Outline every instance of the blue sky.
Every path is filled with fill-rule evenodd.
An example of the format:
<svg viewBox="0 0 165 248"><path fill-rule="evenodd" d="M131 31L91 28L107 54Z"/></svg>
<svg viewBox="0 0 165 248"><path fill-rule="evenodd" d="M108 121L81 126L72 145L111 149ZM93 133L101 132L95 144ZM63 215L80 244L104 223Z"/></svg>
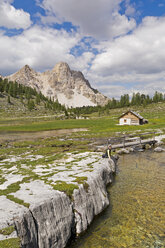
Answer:
<svg viewBox="0 0 165 248"><path fill-rule="evenodd" d="M152 95L155 90L165 93L165 4L165 0L146 0L142 1L126 0L85 0L81 1L75 0L0 0L0 75L8 75L18 70L26 64L27 64L37 71L43 71L53 68L56 63L60 61L66 61L72 69L82 71L93 87L110 97L118 97L122 94L136 92L137 91Z"/></svg>

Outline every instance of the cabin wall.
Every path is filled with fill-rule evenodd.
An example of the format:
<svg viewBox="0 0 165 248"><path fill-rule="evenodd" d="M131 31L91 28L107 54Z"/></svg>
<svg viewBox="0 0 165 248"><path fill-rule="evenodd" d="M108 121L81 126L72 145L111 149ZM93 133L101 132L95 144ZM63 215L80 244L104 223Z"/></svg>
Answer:
<svg viewBox="0 0 165 248"><path fill-rule="evenodd" d="M131 125L140 125L141 124L139 118L138 120L132 119L131 120Z"/></svg>
<svg viewBox="0 0 165 248"><path fill-rule="evenodd" d="M121 125L140 125L139 119L137 118L138 119L132 118L128 118L122 117L124 118L120 118L119 123Z"/></svg>
<svg viewBox="0 0 165 248"><path fill-rule="evenodd" d="M119 123L121 125L131 125L131 119L127 118L120 118Z"/></svg>
<svg viewBox="0 0 165 248"><path fill-rule="evenodd" d="M122 125L140 125L141 123L140 124L140 119L136 116L129 112L128 113L122 116L123 117L119 119L119 124Z"/></svg>

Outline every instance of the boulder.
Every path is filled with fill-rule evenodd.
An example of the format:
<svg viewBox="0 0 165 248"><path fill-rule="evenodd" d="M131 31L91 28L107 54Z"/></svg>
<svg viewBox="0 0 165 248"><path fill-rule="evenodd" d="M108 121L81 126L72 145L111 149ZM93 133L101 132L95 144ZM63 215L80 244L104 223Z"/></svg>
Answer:
<svg viewBox="0 0 165 248"><path fill-rule="evenodd" d="M131 152L127 149L123 148L117 151L115 152L120 155L125 154L129 154Z"/></svg>
<svg viewBox="0 0 165 248"><path fill-rule="evenodd" d="M160 147L156 147L154 150L154 152L164 152L165 150L164 148Z"/></svg>

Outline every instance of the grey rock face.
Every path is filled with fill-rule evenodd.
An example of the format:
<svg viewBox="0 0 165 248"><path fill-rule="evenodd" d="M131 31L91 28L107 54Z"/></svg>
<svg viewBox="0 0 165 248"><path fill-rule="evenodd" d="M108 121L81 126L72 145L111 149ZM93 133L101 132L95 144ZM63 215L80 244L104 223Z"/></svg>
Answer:
<svg viewBox="0 0 165 248"><path fill-rule="evenodd" d="M61 62L56 64L52 71L48 71L41 73L35 71L27 65L26 65L16 73L11 75L7 77L9 80L16 81L21 84L34 88L38 91L41 91L45 96L50 97L55 100L57 100L61 103L69 107L73 106L74 107L88 106L104 105L108 102L108 98L96 90L92 88L89 82L85 78L81 71L74 71L70 69L67 63Z"/></svg>
<svg viewBox="0 0 165 248"><path fill-rule="evenodd" d="M48 248L61 247L65 247L68 241L71 236L74 225L74 217L73 212L72 205L68 197L64 193L58 192L55 198L48 200L41 204L32 207L21 217L15 220L15 224L17 231L18 235L21 239L21 244L23 248L43 248L50 247Z"/></svg>
<svg viewBox="0 0 165 248"><path fill-rule="evenodd" d="M31 211L29 210L21 216L15 220L15 226L17 231L17 235L20 237L21 241L21 247L24 248L38 248L38 233L36 224Z"/></svg>
<svg viewBox="0 0 165 248"><path fill-rule="evenodd" d="M85 231L92 221L94 217L95 216L102 212L109 204L109 200L107 195L106 186L108 183L112 182L112 175L114 171L115 173L115 164L113 160L110 160L109 163L106 163L104 168L100 168L100 170L95 171L91 177L89 177L87 182L89 186L87 190L84 189L84 187L80 187L79 190L75 190L73 195L74 201L75 216L76 228L76 233L79 234L84 231Z"/></svg>
<svg viewBox="0 0 165 248"><path fill-rule="evenodd" d="M72 237L72 235L77 235L86 230L88 226L92 221L95 215L99 214L104 209L109 205L109 201L106 189L106 185L111 182L113 178L113 174L116 168L116 160L111 160L105 159L105 164L97 169L93 171L92 175L89 176L87 182L88 185L85 186L81 184L78 189L75 189L73 193L73 203L63 192L56 191L54 198L49 199L44 202L37 205L33 205L29 210L21 216L15 220L15 224L18 235L21 239L21 244L23 248L59 248L66 247L67 243Z"/></svg>
<svg viewBox="0 0 165 248"><path fill-rule="evenodd" d="M31 210L33 214L35 220L38 220L37 222L38 236L38 245L40 248L49 247L51 248L56 247L65 247L71 235L74 224L73 212L72 205L69 199L65 194L62 193L55 198L39 206L35 207Z"/></svg>

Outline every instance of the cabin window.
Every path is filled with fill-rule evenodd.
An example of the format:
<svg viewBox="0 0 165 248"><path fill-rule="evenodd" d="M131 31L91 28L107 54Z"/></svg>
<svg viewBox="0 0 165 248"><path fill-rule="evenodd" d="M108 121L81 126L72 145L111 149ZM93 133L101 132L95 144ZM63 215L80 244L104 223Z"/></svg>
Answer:
<svg viewBox="0 0 165 248"><path fill-rule="evenodd" d="M127 119L124 119L124 123L128 122L127 121Z"/></svg>

